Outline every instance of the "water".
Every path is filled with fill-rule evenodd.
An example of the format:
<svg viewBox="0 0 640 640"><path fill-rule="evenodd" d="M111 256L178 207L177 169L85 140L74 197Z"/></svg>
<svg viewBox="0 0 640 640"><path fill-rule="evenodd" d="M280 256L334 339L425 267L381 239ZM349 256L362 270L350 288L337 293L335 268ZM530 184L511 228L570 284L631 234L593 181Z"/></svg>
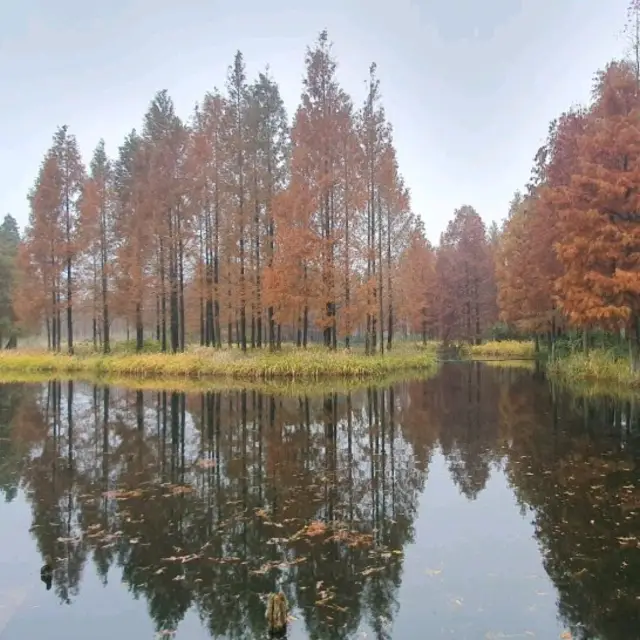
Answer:
<svg viewBox="0 0 640 640"><path fill-rule="evenodd" d="M640 506L638 413L633 403L575 398L554 388L537 372L475 364L446 364L434 379L342 394L272 396L250 391L186 395L99 387L77 382L0 386L0 563L0 639L7 640L42 637L75 640L174 638L180 640L264 638L264 595L281 586L293 608L288 638L479 639L511 638L632 640L640 637ZM47 555L56 558L51 590L41 581L39 569Z"/></svg>

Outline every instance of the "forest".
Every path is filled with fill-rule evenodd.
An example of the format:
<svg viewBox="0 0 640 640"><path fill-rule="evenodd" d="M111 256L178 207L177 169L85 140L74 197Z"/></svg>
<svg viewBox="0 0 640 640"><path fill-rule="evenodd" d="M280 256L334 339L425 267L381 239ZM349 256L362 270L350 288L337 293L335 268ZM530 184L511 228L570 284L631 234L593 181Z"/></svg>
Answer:
<svg viewBox="0 0 640 640"><path fill-rule="evenodd" d="M421 218L411 210L409 192L398 167L391 126L385 116L375 64L370 65L367 100L357 108L336 80L336 65L326 31L307 52L301 99L290 126L276 81L266 71L248 82L242 53L238 52L229 68L225 89L207 92L187 121L180 120L166 91L156 93L138 131L134 129L123 142L115 159L107 157L104 140L99 142L87 167L81 158L76 139L67 126L58 128L29 195L30 217L17 253L11 310L4 315L22 335L41 335L51 350L73 352L78 339L92 342L97 351L110 352L115 335L133 341L140 352L152 342L163 352L183 352L188 344L277 349L284 341L304 347L315 342L333 349L361 344L369 354L392 348L396 334L478 340L497 317L491 241L479 215L470 205L458 209L437 253L427 239ZM436 272L448 277L444 287L435 288Z"/></svg>
<svg viewBox="0 0 640 640"><path fill-rule="evenodd" d="M477 344L496 337L528 337L552 347L559 336L581 334L585 352L596 334L627 348L635 366L640 359L640 128L640 28L640 2L630 6L631 54L596 71L590 103L570 108L550 123L546 140L534 155L530 181L515 193L503 223L488 225L469 203L457 208L435 247L427 238L420 214L412 210L409 189L400 171L375 64L369 68L367 99L357 106L336 80L337 65L326 30L305 53L306 71L299 105L290 123L276 81L267 70L249 82L241 51L229 67L224 90L209 90L186 120L180 119L166 90L155 94L139 130L131 130L112 160L101 139L86 167L80 155L77 140L66 125L56 130L29 196L30 218L19 243L14 220L8 216L2 228L0 268L12 274L0 279L0 336L41 336L51 351L72 353L78 340L90 343L96 351L111 352L114 340L126 339L140 352L152 345L164 352L181 352L191 345L277 350L284 342L302 347L317 343L333 350L361 346L367 354L388 352L398 340L416 339Z"/></svg>

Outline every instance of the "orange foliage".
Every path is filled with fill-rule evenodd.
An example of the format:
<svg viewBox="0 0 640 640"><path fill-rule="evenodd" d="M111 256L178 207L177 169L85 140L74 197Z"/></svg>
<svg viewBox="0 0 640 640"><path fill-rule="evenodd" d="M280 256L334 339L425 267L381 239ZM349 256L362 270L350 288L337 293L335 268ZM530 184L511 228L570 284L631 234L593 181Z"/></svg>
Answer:
<svg viewBox="0 0 640 640"><path fill-rule="evenodd" d="M563 309L573 323L582 326L619 327L634 319L640 309L640 275L638 271L640 256L640 227L637 213L640 201L636 192L640 177L640 131L636 125L640 114L636 79L629 65L613 63L600 77L596 91L596 98L584 128L576 137L579 161L568 185L551 191L551 202L557 204L559 230L556 251L564 272L557 282L558 296Z"/></svg>
<svg viewBox="0 0 640 640"><path fill-rule="evenodd" d="M634 63L623 60L611 63L597 74L591 104L587 107L568 111L552 124L547 141L537 154L534 181L526 198L517 198L505 223L497 254L498 300L502 319L530 331L556 333L561 322L583 329L630 330L640 340L640 199L637 186L640 182L640 130L637 125L640 115L639 72ZM635 50L640 50L640 42L635 41ZM637 12L637 2L631 8Z"/></svg>
<svg viewBox="0 0 640 640"><path fill-rule="evenodd" d="M438 282L438 292L439 336L446 342L452 339L478 343L487 329L495 322L497 315L495 285L495 269L492 248L484 223L478 214L472 207L465 205L455 211L453 220L449 222L446 232L442 236L436 259L436 275Z"/></svg>

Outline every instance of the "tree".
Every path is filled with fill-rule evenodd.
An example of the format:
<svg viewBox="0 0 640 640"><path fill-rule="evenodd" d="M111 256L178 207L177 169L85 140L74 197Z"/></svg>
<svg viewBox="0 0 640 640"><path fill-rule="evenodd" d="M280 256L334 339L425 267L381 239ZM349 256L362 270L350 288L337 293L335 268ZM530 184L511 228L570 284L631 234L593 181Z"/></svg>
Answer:
<svg viewBox="0 0 640 640"><path fill-rule="evenodd" d="M24 241L18 252L18 262L19 268L18 283L14 290L14 306L19 322L23 328L38 332L43 321L46 326L48 347L55 351L60 351L61 339L61 276L64 259L64 233L60 223L63 199L60 187L62 179L58 158L50 150L41 164L38 176L28 197L30 205L29 221L25 233Z"/></svg>
<svg viewBox="0 0 640 640"><path fill-rule="evenodd" d="M257 347L262 346L263 284L263 255L266 254L266 266L272 268L275 249L275 223L273 214L274 200L286 187L289 170L288 164L290 147L287 114L277 85L268 72L260 74L250 89L250 127L252 143L254 219L254 252L255 304L252 325L252 347L255 343L254 332L257 337ZM270 349L274 349L276 340L274 310L271 304L267 310L268 341Z"/></svg>
<svg viewBox="0 0 640 640"><path fill-rule="evenodd" d="M368 94L361 113L361 142L364 152L367 200L367 326L366 349L367 353L376 351L378 326L380 333L380 350L384 352L383 274L382 237L382 223L383 219L381 197L379 186L383 169L385 147L389 142L388 137L389 133L380 99L379 81L376 75L376 64L372 63L369 70Z"/></svg>
<svg viewBox="0 0 640 640"><path fill-rule="evenodd" d="M155 337L162 351L181 351L194 336L204 346L232 346L275 349L283 340L295 340L301 347L320 338L328 349L364 336L370 353L392 348L395 324L405 323L406 307L398 297L401 267L416 228L408 189L400 173L391 131L382 109L376 65L370 67L368 98L359 111L336 80L337 63L325 30L305 55L306 71L300 103L290 128L278 86L267 70L248 81L243 56L238 51L227 73L225 95L216 89L206 93L187 123L181 120L167 91L158 91L149 105L139 132L132 130L111 162L102 141L96 147L86 177L74 138L64 126L58 131L30 195L31 215L18 255L20 287L12 301L22 324L36 331L46 325L51 349L59 351L65 309L69 352L76 340L89 337L107 353L115 339L135 328L136 350L143 350L146 338ZM39 292L28 300L23 291Z"/></svg>
<svg viewBox="0 0 640 640"><path fill-rule="evenodd" d="M238 286L239 302L238 306L239 320L239 341L243 351L247 350L247 334L246 315L248 295L247 286L247 253L246 249L247 239L247 213L246 192L248 180L246 162L249 130L248 125L249 90L247 85L244 58L239 50L235 56L233 65L229 69L227 79L228 99L227 103L230 132L231 155L230 170L231 189L234 215L233 219L237 238L239 274ZM229 268L231 273L232 254L230 250L229 255ZM228 325L231 327L231 312ZM231 306L231 297L228 302Z"/></svg>
<svg viewBox="0 0 640 640"><path fill-rule="evenodd" d="M496 273L498 288L498 305L501 319L526 333L547 334L552 343L560 320L556 307L555 282L560 273L559 266L553 247L557 236L557 221L551 208L547 207L538 195L522 195L516 192L496 248Z"/></svg>
<svg viewBox="0 0 640 640"><path fill-rule="evenodd" d="M558 209L560 233L556 246L557 254L564 271L557 284L561 306L573 324L584 327L598 326L607 329L628 328L634 336L632 360L634 368L640 367L640 280L637 275L640 264L640 226L636 217L638 206L637 184L640 177L640 134L636 123L640 112L635 74L628 62L610 64L597 78L594 103L575 139L579 160L567 186L551 189L549 199Z"/></svg>
<svg viewBox="0 0 640 640"><path fill-rule="evenodd" d="M110 337L109 292L110 272L109 265L114 256L112 243L113 235L113 172L111 164L106 154L104 140L100 140L94 152L90 165L90 177L85 181L80 207L79 233L81 249L91 260L93 298L92 303L92 328L94 347L98 343L98 318L101 318L101 337L102 347L105 354L110 351Z"/></svg>
<svg viewBox="0 0 640 640"><path fill-rule="evenodd" d="M136 330L136 350L142 351L144 339L144 311L151 299L154 303L152 308L155 312L156 338L159 342L161 338L160 290L152 268L155 264L152 258L154 251L154 230L151 205L148 193L149 178L148 167L149 151L142 138L133 129L119 149L118 158L114 166L113 184L114 194L114 288L115 308L128 322L132 319ZM166 349L166 336L163 344Z"/></svg>
<svg viewBox="0 0 640 640"><path fill-rule="evenodd" d="M399 316L406 319L408 332L421 334L424 343L430 335L434 336L437 326L435 311L436 290L435 253L425 234L421 220L412 231L409 244L400 257L398 271L398 285L399 303L397 309Z"/></svg>
<svg viewBox="0 0 640 640"><path fill-rule="evenodd" d="M436 270L438 274L440 317L440 335L445 341L454 338L478 344L484 332L495 320L495 277L494 264L484 223L476 211L468 204L454 211L454 218L449 223L442 237L437 255Z"/></svg>
<svg viewBox="0 0 640 640"><path fill-rule="evenodd" d="M10 336L10 343L15 334L15 326L16 316L13 305L13 297L15 282L15 266L20 238L19 230L15 219L7 213L0 227L0 349L5 347L4 341L6 336Z"/></svg>
<svg viewBox="0 0 640 640"><path fill-rule="evenodd" d="M55 157L59 168L59 185L61 201L61 221L64 231L64 248L63 252L66 272L66 324L68 352L72 355L74 350L73 341L73 266L77 253L78 206L84 178L84 169L78 148L75 136L68 133L68 128L66 124L57 130L54 136L51 152Z"/></svg>
<svg viewBox="0 0 640 640"><path fill-rule="evenodd" d="M156 295L159 299L160 337L163 352L170 346L172 353L184 349L184 265L185 219L184 184L182 177L188 132L175 113L174 104L165 89L156 94L145 116L142 136L146 152L147 187L144 191L145 208L150 215L154 232L154 244L157 251L156 274ZM167 343L167 318L169 324L169 346ZM169 307L169 317L167 317L167 302Z"/></svg>

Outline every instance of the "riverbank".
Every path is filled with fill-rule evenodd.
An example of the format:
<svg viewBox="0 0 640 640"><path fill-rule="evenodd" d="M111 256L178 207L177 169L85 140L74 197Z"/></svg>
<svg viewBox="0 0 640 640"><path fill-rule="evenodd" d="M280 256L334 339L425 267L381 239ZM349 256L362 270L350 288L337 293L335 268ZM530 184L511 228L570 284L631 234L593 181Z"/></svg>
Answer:
<svg viewBox="0 0 640 640"><path fill-rule="evenodd" d="M594 349L587 354L576 352L548 363L547 368L549 375L564 384L573 385L583 385L588 384L610 389L621 388L640 389L640 372L632 372L628 358L613 353L602 349Z"/></svg>
<svg viewBox="0 0 640 640"><path fill-rule="evenodd" d="M464 345L461 350L464 355L473 359L527 359L532 360L536 358L535 347L535 343L530 341L503 340L505 341L490 341L477 345Z"/></svg>
<svg viewBox="0 0 640 640"><path fill-rule="evenodd" d="M427 371L417 370L406 372L397 372L374 378L327 378L319 380L298 379L247 380L228 378L147 377L102 375L98 376L85 373L48 373L0 372L0 384L44 384L55 381L65 385L70 382L76 383L125 389L132 391L179 393L189 394L238 392L242 391L289 397L298 397L302 396L315 397L335 393L355 393L370 389L383 389L393 385L432 378L438 372L436 367Z"/></svg>
<svg viewBox="0 0 640 640"><path fill-rule="evenodd" d="M367 356L360 352L346 351L331 352L323 349L289 349L278 352L256 351L245 354L235 349L218 350L202 348L179 354L128 354L73 356L34 351L0 352L0 376L9 379L12 375L45 374L51 377L62 375L69 376L120 379L130 378L161 379L163 384L168 380L187 379L191 380L208 379L245 381L296 380L373 380L400 373L436 371L437 367L436 356L432 350L403 347L383 355Z"/></svg>

